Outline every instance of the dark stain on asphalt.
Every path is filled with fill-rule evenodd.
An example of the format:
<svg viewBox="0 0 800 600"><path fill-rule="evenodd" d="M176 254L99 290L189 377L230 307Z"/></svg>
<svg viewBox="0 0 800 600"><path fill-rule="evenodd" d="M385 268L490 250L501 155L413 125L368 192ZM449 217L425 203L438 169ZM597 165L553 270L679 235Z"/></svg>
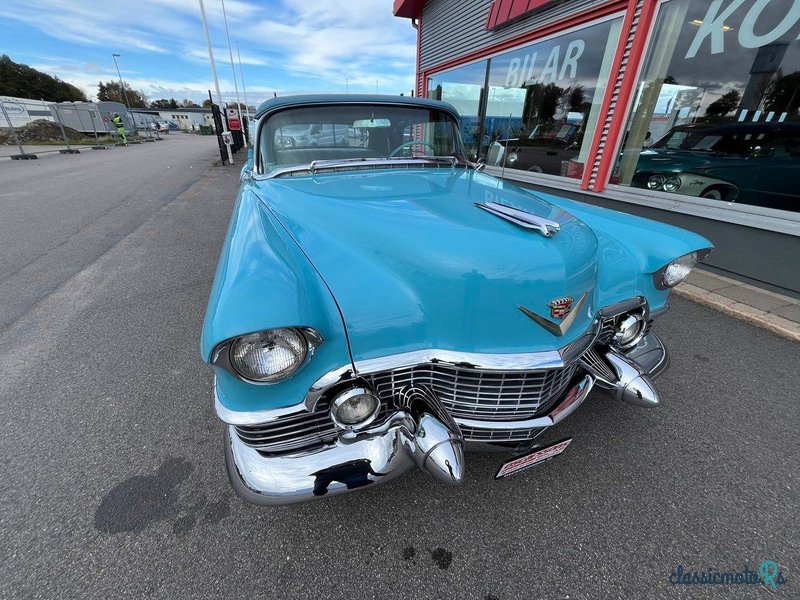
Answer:
<svg viewBox="0 0 800 600"><path fill-rule="evenodd" d="M710 362L710 358L706 356L699 353L694 353L693 355L696 360L703 363L708 363Z"/></svg>
<svg viewBox="0 0 800 600"><path fill-rule="evenodd" d="M484 599L485 600L500 600L499 598L491 594L487 594Z"/></svg>
<svg viewBox="0 0 800 600"><path fill-rule="evenodd" d="M440 547L435 549L431 553L432 558L440 569L445 570L451 565L453 557L452 553Z"/></svg>
<svg viewBox="0 0 800 600"><path fill-rule="evenodd" d="M402 554L404 560L410 560L414 558L416 553L415 548L411 546L410 546L403 549Z"/></svg>
<svg viewBox="0 0 800 600"><path fill-rule="evenodd" d="M101 502L95 514L94 522L97 529L109 533L136 532L141 531L151 524L172 519L178 515L178 486L186 480L193 469L192 463L184 459L172 457L164 461L155 474L134 476L120 483L107 493ZM189 516L179 517L174 526L176 531L191 528L196 518Z"/></svg>
<svg viewBox="0 0 800 600"><path fill-rule="evenodd" d="M208 523L217 523L219 522L230 514L230 505L227 497L222 497L217 501L209 504L205 509L204 518Z"/></svg>

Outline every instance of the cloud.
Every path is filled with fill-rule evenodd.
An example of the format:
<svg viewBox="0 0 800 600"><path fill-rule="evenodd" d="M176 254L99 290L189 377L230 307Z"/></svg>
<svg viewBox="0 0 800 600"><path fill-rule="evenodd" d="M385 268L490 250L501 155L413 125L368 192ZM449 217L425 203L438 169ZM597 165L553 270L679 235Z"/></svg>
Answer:
<svg viewBox="0 0 800 600"><path fill-rule="evenodd" d="M245 34L249 41L264 40L283 53L285 68L293 74L343 86L346 78L354 86L373 87L376 79L386 91L407 90L413 88L416 51L415 33L406 20L393 17L390 2L381 3L379 8L374 0L350 0L346 2L331 2L327 0L306 0L302 2L282 0L269 19L257 19Z"/></svg>
<svg viewBox="0 0 800 600"><path fill-rule="evenodd" d="M253 96L291 89L343 91L376 91L388 93L406 92L414 87L416 36L407 20L393 17L391 0L224 0L232 41L239 40L247 85ZM119 0L103 3L87 0L2 0L6 28L21 26L62 42L57 49L72 60L37 58L34 65L95 94L97 81L117 78L109 55L114 51L123 55L120 65L124 79L152 97L196 92L194 98L212 86L198 0ZM220 0L204 0L222 92L234 90ZM31 58L33 48L23 48L20 53ZM235 46L233 59L238 63Z"/></svg>

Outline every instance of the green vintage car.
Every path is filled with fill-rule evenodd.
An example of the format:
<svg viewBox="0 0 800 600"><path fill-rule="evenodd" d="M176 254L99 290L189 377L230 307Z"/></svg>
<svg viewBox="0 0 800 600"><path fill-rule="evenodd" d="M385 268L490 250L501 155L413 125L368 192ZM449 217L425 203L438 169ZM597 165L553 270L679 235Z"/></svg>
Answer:
<svg viewBox="0 0 800 600"><path fill-rule="evenodd" d="M682 125L672 128L662 139L640 153L632 185L643 188L792 211L797 211L800 206L800 122L744 123L737 122L713 125L707 124Z"/></svg>

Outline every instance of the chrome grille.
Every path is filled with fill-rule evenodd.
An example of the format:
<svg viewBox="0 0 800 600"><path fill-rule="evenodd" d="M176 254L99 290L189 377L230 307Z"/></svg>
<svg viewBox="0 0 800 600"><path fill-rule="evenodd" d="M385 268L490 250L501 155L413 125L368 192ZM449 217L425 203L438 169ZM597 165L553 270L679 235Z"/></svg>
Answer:
<svg viewBox="0 0 800 600"><path fill-rule="evenodd" d="M545 430L542 428L519 430L492 430L475 428L462 425L460 428L465 439L472 442L495 442L499 443L508 442L524 442L533 440Z"/></svg>
<svg viewBox="0 0 800 600"><path fill-rule="evenodd" d="M434 391L451 416L472 419L507 421L528 419L535 416L552 401L561 395L576 372L576 362L563 368L529 371L495 371L440 363L418 365L365 375L362 376L373 388L385 404L391 404L400 391L407 386L427 386Z"/></svg>
<svg viewBox="0 0 800 600"><path fill-rule="evenodd" d="M337 435L334 425L329 416L327 402L321 402L316 412L312 413L305 412L284 417L272 422L251 426L236 426L236 431L240 439L247 445L268 453L282 453L323 444L334 440Z"/></svg>
<svg viewBox="0 0 800 600"><path fill-rule="evenodd" d="M616 376L609 366L598 353L594 347L588 350L580 359L581 365L585 367L590 373L605 380L605 381L612 382L616 381Z"/></svg>
<svg viewBox="0 0 800 600"><path fill-rule="evenodd" d="M597 343L608 343L611 339L614 333L616 317L609 317L602 320L599 333L597 337Z"/></svg>

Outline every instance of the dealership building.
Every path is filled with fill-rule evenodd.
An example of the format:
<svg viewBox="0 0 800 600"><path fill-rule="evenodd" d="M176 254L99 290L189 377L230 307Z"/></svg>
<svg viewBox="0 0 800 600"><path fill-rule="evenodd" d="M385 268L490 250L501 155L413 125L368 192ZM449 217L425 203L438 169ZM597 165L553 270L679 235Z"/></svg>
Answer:
<svg viewBox="0 0 800 600"><path fill-rule="evenodd" d="M417 94L451 102L462 116L462 134L470 156L487 160L486 171L524 185L685 227L712 239L717 249L705 261L709 269L795 296L800 296L800 0L394 0L394 15L410 19L417 32Z"/></svg>

